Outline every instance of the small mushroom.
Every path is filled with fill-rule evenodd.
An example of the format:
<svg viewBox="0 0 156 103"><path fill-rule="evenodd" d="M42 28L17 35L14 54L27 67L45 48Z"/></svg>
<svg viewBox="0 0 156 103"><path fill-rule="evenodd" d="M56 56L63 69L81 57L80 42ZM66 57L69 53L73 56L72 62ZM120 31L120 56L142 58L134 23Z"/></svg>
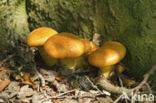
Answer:
<svg viewBox="0 0 156 103"><path fill-rule="evenodd" d="M46 64L46 65L51 66L55 65L57 63L57 59L55 59L49 56L45 51L43 47L44 43L52 36L56 35L57 33L55 30L47 27L41 27L39 28L38 28L32 31L29 35L27 39L27 45L30 46L34 47L38 47L39 51L40 54Z"/></svg>
<svg viewBox="0 0 156 103"><path fill-rule="evenodd" d="M111 75L110 74L112 71L114 67L114 64L116 64L122 60L125 56L126 52L126 50L125 46L118 42L114 41L110 41L105 43L101 46L102 47L98 49L90 54L88 58L88 62L92 65L100 68L101 73L107 78Z"/></svg>

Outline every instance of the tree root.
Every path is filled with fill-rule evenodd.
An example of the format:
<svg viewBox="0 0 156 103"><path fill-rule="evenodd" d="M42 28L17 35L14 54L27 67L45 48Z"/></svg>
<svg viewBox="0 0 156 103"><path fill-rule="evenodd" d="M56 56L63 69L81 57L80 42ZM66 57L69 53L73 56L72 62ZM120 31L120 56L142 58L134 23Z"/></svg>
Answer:
<svg viewBox="0 0 156 103"><path fill-rule="evenodd" d="M130 96L134 89L128 89L124 87L122 87L116 86L109 82L105 77L101 76L98 78L97 85L98 85L103 89L111 93L120 94L124 93L122 92L128 93L126 94Z"/></svg>
<svg viewBox="0 0 156 103"><path fill-rule="evenodd" d="M97 85L98 85L103 89L111 93L120 94L120 95L123 94L124 91L128 96L130 96L132 92L137 91L135 93L139 91L147 82L149 78L154 72L155 70L156 72L156 65L154 65L149 72L148 72L144 75L144 79L143 79L141 83L140 81L140 84L134 88L130 89L123 87L116 86L110 83L109 80L108 81L105 77L101 76L98 78Z"/></svg>

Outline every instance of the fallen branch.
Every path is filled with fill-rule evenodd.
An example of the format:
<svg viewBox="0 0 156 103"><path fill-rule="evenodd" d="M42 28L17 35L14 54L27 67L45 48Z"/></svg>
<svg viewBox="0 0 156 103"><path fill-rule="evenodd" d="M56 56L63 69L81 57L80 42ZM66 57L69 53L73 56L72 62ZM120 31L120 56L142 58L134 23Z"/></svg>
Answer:
<svg viewBox="0 0 156 103"><path fill-rule="evenodd" d="M122 96L123 92L124 92L129 96L131 96L131 93L135 91L139 91L147 82L149 78L156 70L156 65L154 65L151 70L144 75L144 78L140 84L134 88L130 89L123 87L116 86L109 82L105 77L101 76L99 78L97 82L98 85L103 89L111 93L120 94L120 96L116 99L118 100L115 100L115 103L116 103L116 101L119 101Z"/></svg>
<svg viewBox="0 0 156 103"><path fill-rule="evenodd" d="M100 77L97 83L101 88L102 86L102 89L107 90L109 92L118 94L122 94L124 92L128 94L128 95L131 94L135 89L136 91L142 88L143 86L144 85L145 85L151 75L155 72L156 68L156 65L154 65L150 71L144 75L144 78L140 84L134 88L130 89L128 89L124 87L115 86L108 81L107 79L102 76Z"/></svg>
<svg viewBox="0 0 156 103"><path fill-rule="evenodd" d="M128 93L126 94L130 96L134 89L128 89L124 87L122 87L116 86L109 82L105 77L101 76L100 76L97 82L97 86L98 85L103 89L111 93L120 94L124 93L122 92Z"/></svg>

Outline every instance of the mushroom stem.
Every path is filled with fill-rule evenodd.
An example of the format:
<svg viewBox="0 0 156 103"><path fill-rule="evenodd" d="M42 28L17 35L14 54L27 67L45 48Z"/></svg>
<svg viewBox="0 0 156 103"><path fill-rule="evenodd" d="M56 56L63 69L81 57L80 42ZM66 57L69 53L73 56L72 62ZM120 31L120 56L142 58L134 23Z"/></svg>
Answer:
<svg viewBox="0 0 156 103"><path fill-rule="evenodd" d="M61 61L61 65L66 68L71 70L75 70L74 69L82 67L84 65L85 65L86 62L85 61L83 56L79 56L81 57L73 58L66 58L59 60Z"/></svg>
<svg viewBox="0 0 156 103"><path fill-rule="evenodd" d="M109 78L114 68L114 65L109 65L111 66L100 67L100 75L101 73L104 77Z"/></svg>
<svg viewBox="0 0 156 103"><path fill-rule="evenodd" d="M43 60L47 66L52 66L56 64L57 64L57 59L51 57L45 52L47 51L45 51L43 46L39 46L38 49L41 56Z"/></svg>

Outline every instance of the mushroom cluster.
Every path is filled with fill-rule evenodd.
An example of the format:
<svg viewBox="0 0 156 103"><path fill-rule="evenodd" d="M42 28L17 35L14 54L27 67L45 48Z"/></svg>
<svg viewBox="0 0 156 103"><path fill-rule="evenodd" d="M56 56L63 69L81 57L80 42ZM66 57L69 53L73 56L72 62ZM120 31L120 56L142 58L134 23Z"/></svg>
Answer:
<svg viewBox="0 0 156 103"><path fill-rule="evenodd" d="M59 59L60 59L61 65L62 65L67 68L70 69L76 69L74 68L79 67L83 66L83 65L85 61L82 55L85 54L89 53L95 50L97 50L95 49L99 47L97 46L91 42L90 42L87 40L79 38L75 35L70 33L62 32L64 33L58 33L58 35L53 36L47 40L44 46L45 51L52 57Z"/></svg>
<svg viewBox="0 0 156 103"><path fill-rule="evenodd" d="M89 54L94 51L98 48L98 46L92 42L89 41L78 37L75 35L71 33L65 33L67 32L59 33L58 33L53 29L46 27L40 27L31 32L27 39L27 43L29 46L33 46L38 47L40 55L48 66L52 66L56 64L57 64L57 60L59 59L61 63L61 65L65 66L69 69L73 69L78 66L81 66L86 63L85 62L84 57L81 55L85 54Z"/></svg>
<svg viewBox="0 0 156 103"><path fill-rule="evenodd" d="M52 28L44 27L40 27L31 32L29 36L28 35L27 44L30 46L34 46L38 47L40 55L48 66L52 66L56 64L57 64L58 59L60 62L60 64L69 69L75 69L76 67L80 67L87 63L84 58L83 55L87 54L88 56L88 63L92 65L100 68L100 73L106 77L107 78L109 77L113 70L115 64L116 64L122 60L126 54L126 47L119 42L115 41L110 41L106 42L100 47L99 48L96 44L85 39L80 38L75 35L74 34L65 32L59 33L53 29Z"/></svg>

